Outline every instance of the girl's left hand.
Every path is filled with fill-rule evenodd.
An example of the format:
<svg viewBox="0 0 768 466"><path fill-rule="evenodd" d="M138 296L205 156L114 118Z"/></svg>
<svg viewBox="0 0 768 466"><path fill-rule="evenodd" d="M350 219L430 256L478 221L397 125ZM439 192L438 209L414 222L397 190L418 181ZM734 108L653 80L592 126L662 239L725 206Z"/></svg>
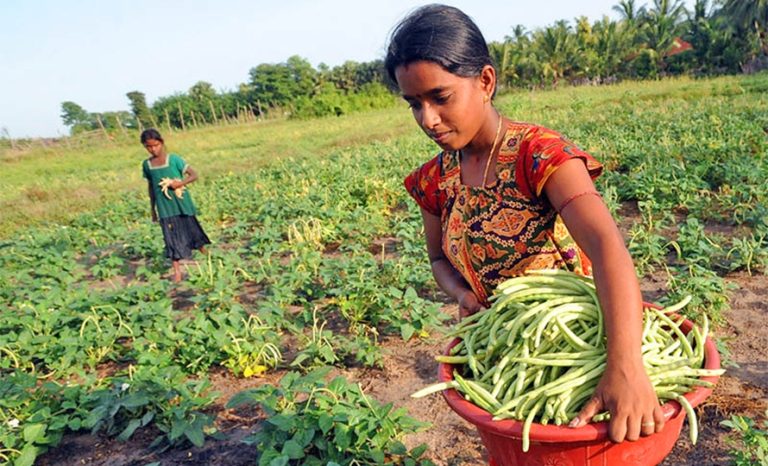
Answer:
<svg viewBox="0 0 768 466"><path fill-rule="evenodd" d="M172 189L178 189L184 186L184 183L180 180L173 180L169 183L169 187Z"/></svg>
<svg viewBox="0 0 768 466"><path fill-rule="evenodd" d="M578 427L590 421L594 415L607 410L611 414L608 428L609 438L614 442L621 442L625 440L636 441L641 435L646 436L662 430L665 422L664 415L652 385L641 362L637 364L607 368L598 384L592 397L577 416L570 422L569 427Z"/></svg>
<svg viewBox="0 0 768 466"><path fill-rule="evenodd" d="M467 289L461 296L458 301L459 309L459 318L462 319L476 313L483 309L482 305L473 291Z"/></svg>

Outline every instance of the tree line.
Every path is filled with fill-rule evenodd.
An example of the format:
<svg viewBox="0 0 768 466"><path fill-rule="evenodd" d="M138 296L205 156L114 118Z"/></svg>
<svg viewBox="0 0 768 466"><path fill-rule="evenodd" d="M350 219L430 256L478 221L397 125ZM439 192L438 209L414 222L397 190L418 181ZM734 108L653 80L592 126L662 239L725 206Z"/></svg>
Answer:
<svg viewBox="0 0 768 466"><path fill-rule="evenodd" d="M648 5L641 5L635 0L621 0L612 8L620 16L616 21L606 16L592 23L584 16L573 21L561 20L549 26L530 31L518 24L503 40L490 42L489 47L497 69L499 89L555 87L560 84L609 83L624 79L650 79L677 74L710 75L757 71L768 67L768 0L696 0L691 11L679 0L654 0ZM210 83L199 81L186 92L159 98L150 105L141 91L127 92L130 111L91 113L72 101L62 103L62 120L73 134L93 130L110 131L151 127L176 129L277 116L299 118L341 114L392 105L396 98L381 60L360 63L352 61L331 68L321 63L316 69L304 57L292 56L282 63L258 65L250 70L248 81L239 85L238 90L217 92Z"/></svg>

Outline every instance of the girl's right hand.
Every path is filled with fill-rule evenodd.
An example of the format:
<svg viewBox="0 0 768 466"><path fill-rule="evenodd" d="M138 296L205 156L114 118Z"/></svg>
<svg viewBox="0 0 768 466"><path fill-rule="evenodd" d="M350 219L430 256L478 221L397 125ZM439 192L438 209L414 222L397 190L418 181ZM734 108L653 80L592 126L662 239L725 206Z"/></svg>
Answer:
<svg viewBox="0 0 768 466"><path fill-rule="evenodd" d="M459 308L459 318L462 319L471 315L483 309L482 305L473 291L469 290L465 290L459 298L458 302Z"/></svg>
<svg viewBox="0 0 768 466"><path fill-rule="evenodd" d="M152 218L152 222L157 223L158 221L158 216L156 212L152 212L151 217Z"/></svg>

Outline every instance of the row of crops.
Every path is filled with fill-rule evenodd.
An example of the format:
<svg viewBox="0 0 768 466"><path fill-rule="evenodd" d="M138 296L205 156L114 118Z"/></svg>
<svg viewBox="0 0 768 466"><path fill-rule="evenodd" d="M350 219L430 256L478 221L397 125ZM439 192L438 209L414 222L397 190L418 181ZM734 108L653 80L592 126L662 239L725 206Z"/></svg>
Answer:
<svg viewBox="0 0 768 466"><path fill-rule="evenodd" d="M88 431L126 440L142 429L157 432L155 446L199 445L219 435L211 406L218 401L208 377L212 370L227 370L231 377L255 377L281 372L281 381L241 393L228 400L229 406L258 405L266 421L247 441L257 446L259 464L431 464L427 447L405 448L403 437L426 426L393 405L382 405L349 380L328 377L328 367L376 367L382 364L381 338L418 339L438 335L448 321L426 260L419 213L402 188L402 177L435 150L425 138L417 136L341 149L322 157L279 159L252 172L222 176L195 184L192 190L204 224L215 245L188 268L188 278L179 288L169 286L159 227L150 223L144 190L62 225L41 226L0 241L0 462L27 466L69 432ZM728 272L763 273L768 263L768 187L762 182L768 167L768 75L749 77L623 85L605 90L572 89L556 93L509 95L499 101L502 111L514 118L535 121L558 129L601 159L608 167L598 186L617 218L626 217L627 241L640 273L666 282L668 300L694 295L691 308L721 322L728 303Z"/></svg>

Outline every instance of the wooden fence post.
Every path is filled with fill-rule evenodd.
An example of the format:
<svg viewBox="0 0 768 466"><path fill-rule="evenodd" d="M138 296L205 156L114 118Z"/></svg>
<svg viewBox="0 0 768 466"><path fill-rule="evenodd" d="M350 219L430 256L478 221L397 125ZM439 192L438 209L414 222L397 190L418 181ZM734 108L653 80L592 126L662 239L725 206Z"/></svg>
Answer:
<svg viewBox="0 0 768 466"><path fill-rule="evenodd" d="M165 108L165 115L167 127L169 132L172 130L171 127L169 113L167 108Z"/></svg>
<svg viewBox="0 0 768 466"><path fill-rule="evenodd" d="M121 131L123 135L123 136L127 138L128 136L127 132L118 114L115 114L115 118Z"/></svg>
<svg viewBox="0 0 768 466"><path fill-rule="evenodd" d="M231 123L229 120L229 115L228 117L226 113L224 113L224 106L223 104L219 104L219 110L221 110L221 119L225 121L227 123Z"/></svg>
<svg viewBox="0 0 768 466"><path fill-rule="evenodd" d="M214 106L211 100L209 99L208 101L211 112L214 121L215 122L213 123L218 125L218 118L216 114Z"/></svg>
<svg viewBox="0 0 768 466"><path fill-rule="evenodd" d="M97 113L96 116L98 124L102 131L107 141L110 141L110 137L104 126L101 118L101 114Z"/></svg>
<svg viewBox="0 0 768 466"><path fill-rule="evenodd" d="M180 103L180 102L177 101L177 105L180 117L181 122L182 130L186 130L186 128L184 116Z"/></svg>

